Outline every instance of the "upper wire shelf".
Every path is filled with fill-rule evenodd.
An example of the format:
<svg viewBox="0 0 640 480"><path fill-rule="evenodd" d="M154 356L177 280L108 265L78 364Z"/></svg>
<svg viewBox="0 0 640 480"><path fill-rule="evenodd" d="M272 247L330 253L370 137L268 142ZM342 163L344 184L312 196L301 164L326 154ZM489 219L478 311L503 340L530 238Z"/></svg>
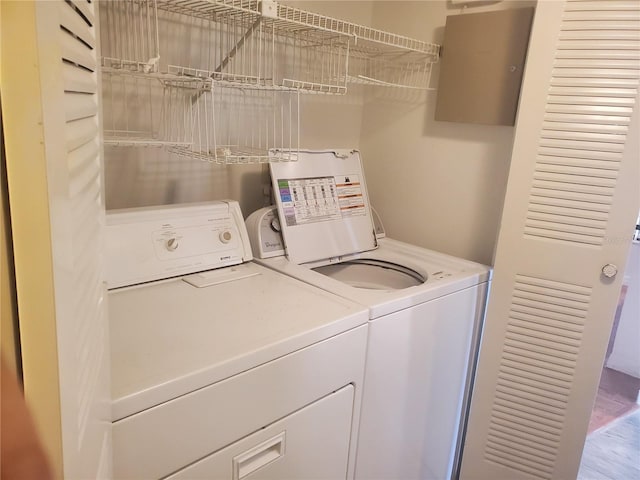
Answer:
<svg viewBox="0 0 640 480"><path fill-rule="evenodd" d="M207 66L198 65L199 76L209 70L208 74L214 81L235 86L247 85L251 88L261 88L279 90L295 90L305 93L345 94L347 90L347 71L350 43L353 37L344 33L300 26L291 22L284 22L277 18L277 3L268 1L244 0L157 0L158 11L187 16L208 22L208 43L213 46ZM184 66L184 74L189 75L194 68Z"/></svg>
<svg viewBox="0 0 640 480"><path fill-rule="evenodd" d="M205 19L221 24L218 42L227 53L211 76L214 80L239 84L261 85L267 88L287 88L316 93L346 93L348 83L355 83L417 89L429 89L431 66L439 60L439 45L300 9L268 0L156 0L159 10ZM271 60L276 54L291 65L279 65ZM247 60L248 54L255 57ZM231 28L235 33L229 36Z"/></svg>
<svg viewBox="0 0 640 480"><path fill-rule="evenodd" d="M432 65L439 60L439 45L303 10L269 0L115 0L106 3L105 20L108 24L110 52L102 58L103 68L133 75L160 73L159 64L160 55L158 25L158 11L183 15L211 22L212 40L218 53L214 65L174 67L164 73L187 79L197 69L199 78L206 76L215 81L237 86L248 85L252 88L287 89L313 93L345 94L349 83L428 90Z"/></svg>
<svg viewBox="0 0 640 480"><path fill-rule="evenodd" d="M439 45L327 16L278 3L271 0L156 0L159 9L207 19L214 21L223 21L240 18L250 23L260 17L271 20L281 33L304 33L318 37L325 36L346 35L354 39L354 48L377 53L382 50L399 52L407 50L430 56L435 60L439 53Z"/></svg>
<svg viewBox="0 0 640 480"><path fill-rule="evenodd" d="M438 60L440 47L430 43L280 4L273 0L111 0L100 3L105 144L120 146L162 146L177 155L218 163L254 163L295 160L299 141L299 93L344 94L352 83L399 88L428 90L432 65Z"/></svg>
<svg viewBox="0 0 640 480"><path fill-rule="evenodd" d="M345 34L353 37L354 41L351 49L371 53L399 53L411 51L437 59L440 49L439 45L384 31L307 11L281 4L276 4L278 22L285 28L296 29L296 25L300 28L307 28L311 27L335 34Z"/></svg>
<svg viewBox="0 0 640 480"><path fill-rule="evenodd" d="M277 3L277 21L285 28L307 28L312 27L331 34L344 34L350 37L350 55L347 79L347 83L357 83L369 85L418 89L429 89L432 65L438 61L440 49L439 45L326 16Z"/></svg>

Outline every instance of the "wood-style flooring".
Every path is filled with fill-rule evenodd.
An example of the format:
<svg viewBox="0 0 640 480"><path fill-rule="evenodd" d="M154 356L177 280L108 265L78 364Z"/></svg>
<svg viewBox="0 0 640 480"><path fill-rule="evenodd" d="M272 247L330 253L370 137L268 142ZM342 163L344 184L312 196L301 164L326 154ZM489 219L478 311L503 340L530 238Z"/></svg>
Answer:
<svg viewBox="0 0 640 480"><path fill-rule="evenodd" d="M590 421L588 434L606 425L616 419L639 408L637 401L640 388L640 379L605 367L602 372L595 404ZM622 285L606 355L606 360L612 352L623 305L626 299L628 289L627 285Z"/></svg>
<svg viewBox="0 0 640 480"><path fill-rule="evenodd" d="M640 408L636 402L640 388L640 379L631 376L608 368L604 368L602 374L595 404L590 421L588 433L590 433L604 426L619 417L623 416L632 411Z"/></svg>
<svg viewBox="0 0 640 480"><path fill-rule="evenodd" d="M588 433L577 480L617 480L640 479L640 407L637 403L640 386L640 379L605 367L602 372L595 404L590 421ZM611 354L622 307L627 291L625 286L621 293L607 352L606 359Z"/></svg>
<svg viewBox="0 0 640 480"><path fill-rule="evenodd" d="M640 409L619 418L587 437L579 472L576 480L635 480L640 479Z"/></svg>

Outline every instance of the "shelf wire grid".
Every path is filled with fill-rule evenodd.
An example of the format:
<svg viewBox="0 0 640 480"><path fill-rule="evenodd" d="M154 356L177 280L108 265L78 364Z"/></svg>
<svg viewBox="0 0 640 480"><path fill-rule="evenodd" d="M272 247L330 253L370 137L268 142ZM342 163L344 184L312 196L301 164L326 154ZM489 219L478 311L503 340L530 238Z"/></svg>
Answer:
<svg viewBox="0 0 640 480"><path fill-rule="evenodd" d="M151 73L158 72L159 48L157 10L179 14L210 21L216 53L207 66L197 65L196 69L217 81L238 85L249 84L252 88L281 89L298 89L303 92L341 94L347 93L347 83L356 83L413 88L428 88L430 75L416 72L430 72L432 65L438 61L440 49L439 45L326 16L267 0L115 0L108 2L102 2L109 34L108 52L103 58L104 67ZM175 68L171 74L188 76L193 67L185 65L183 73Z"/></svg>
<svg viewBox="0 0 640 480"><path fill-rule="evenodd" d="M350 35L318 30L310 27L283 28L284 24L295 25L261 13L261 8L267 3L263 2L237 0L158 0L158 10L210 20L210 43L214 45L206 63L195 66L185 65L181 72L175 61L171 71L190 75L197 69L200 75L206 74L216 81L238 86L246 84L253 88L300 90L304 93L346 94L346 86Z"/></svg>
<svg viewBox="0 0 640 480"><path fill-rule="evenodd" d="M268 0L158 0L158 9L211 20L216 23L221 33L216 42L225 54L210 75L217 80L237 84L245 83L266 88L288 88L299 89L304 93L346 93L348 83L428 89L431 67L439 58L439 45L303 10ZM285 69L271 61L274 55L296 61Z"/></svg>
<svg viewBox="0 0 640 480"><path fill-rule="evenodd" d="M157 8L155 0L111 0L100 2L101 39L102 65L104 69L119 70L134 73L158 73L158 63L160 58Z"/></svg>
<svg viewBox="0 0 640 480"><path fill-rule="evenodd" d="M338 33L350 36L348 58L348 66L347 83L355 83L378 86L415 89L429 89L432 67L439 59L440 46L435 44L345 21L302 10L294 7L277 4L278 22L283 30L313 27L325 35Z"/></svg>
<svg viewBox="0 0 640 480"><path fill-rule="evenodd" d="M105 143L109 145L127 145L167 146L175 154L217 163L249 163L294 159L297 155L286 155L284 151L296 152L299 144L299 93L346 94L348 83L419 89L428 88L432 64L438 60L439 46L425 42L264 0L113 0L101 3L101 36L104 54L102 61L105 89ZM187 42L183 57L160 63L160 40L166 33L159 28L163 21L170 22L180 23L191 17L201 31L198 42ZM268 156L268 149L281 153ZM178 35L169 40L185 38Z"/></svg>
<svg viewBox="0 0 640 480"><path fill-rule="evenodd" d="M172 82L166 89L172 111L168 125L169 129L177 135L176 140L188 140L183 144L177 143L169 147L169 151L178 156L219 164L265 163L272 161L287 161L296 160L299 147L299 91L268 91L244 87L237 87L212 83L209 90L195 90L188 96L183 95L184 88ZM278 152L269 156L270 150Z"/></svg>

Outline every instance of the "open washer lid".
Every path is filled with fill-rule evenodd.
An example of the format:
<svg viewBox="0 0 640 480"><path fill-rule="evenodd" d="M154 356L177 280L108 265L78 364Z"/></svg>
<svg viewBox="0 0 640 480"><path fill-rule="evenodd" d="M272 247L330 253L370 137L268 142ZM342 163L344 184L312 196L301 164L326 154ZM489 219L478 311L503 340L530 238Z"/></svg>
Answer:
<svg viewBox="0 0 640 480"><path fill-rule="evenodd" d="M312 151L299 151L297 162L270 162L270 169L287 257L293 262L299 264L321 260L326 260L375 249L377 244L366 185L359 152L355 150L338 151L334 150Z"/></svg>

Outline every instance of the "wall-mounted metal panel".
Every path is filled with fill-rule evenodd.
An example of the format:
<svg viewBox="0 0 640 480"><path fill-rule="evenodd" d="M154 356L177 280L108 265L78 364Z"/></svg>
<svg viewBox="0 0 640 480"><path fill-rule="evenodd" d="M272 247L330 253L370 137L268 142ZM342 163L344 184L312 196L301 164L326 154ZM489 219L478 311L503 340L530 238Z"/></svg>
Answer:
<svg viewBox="0 0 640 480"><path fill-rule="evenodd" d="M519 8L490 12L447 16L443 46L435 119L445 121L500 125L514 125L533 13L533 8Z"/></svg>

